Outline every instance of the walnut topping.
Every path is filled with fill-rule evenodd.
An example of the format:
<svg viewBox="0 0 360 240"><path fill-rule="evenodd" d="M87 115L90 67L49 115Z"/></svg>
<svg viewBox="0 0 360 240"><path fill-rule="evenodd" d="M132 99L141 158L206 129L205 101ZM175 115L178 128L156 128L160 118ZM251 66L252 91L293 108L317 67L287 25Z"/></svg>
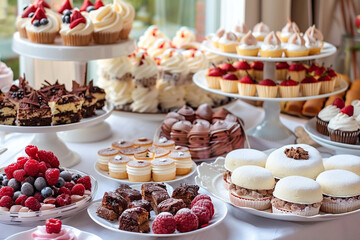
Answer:
<svg viewBox="0 0 360 240"><path fill-rule="evenodd" d="M306 152L303 148L299 147L295 148L291 147L290 149L288 148L285 149L284 152L285 153L287 157L292 158L296 160L305 160L309 159L309 155L307 150Z"/></svg>

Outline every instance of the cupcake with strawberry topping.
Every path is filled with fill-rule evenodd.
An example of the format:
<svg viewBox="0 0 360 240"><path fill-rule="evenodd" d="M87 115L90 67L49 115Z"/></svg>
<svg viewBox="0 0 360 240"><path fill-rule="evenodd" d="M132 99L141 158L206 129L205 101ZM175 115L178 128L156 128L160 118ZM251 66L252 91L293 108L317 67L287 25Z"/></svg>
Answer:
<svg viewBox="0 0 360 240"><path fill-rule="evenodd" d="M341 109L345 107L345 102L340 98L336 98L331 106L330 104L320 111L316 117L316 128L318 132L324 135L329 136L328 127L329 121L339 113Z"/></svg>
<svg viewBox="0 0 360 240"><path fill-rule="evenodd" d="M339 113L329 121L328 128L330 139L332 141L348 144L356 144L358 140L360 132L359 124L353 116L354 108L352 105L349 105L341 109Z"/></svg>
<svg viewBox="0 0 360 240"><path fill-rule="evenodd" d="M289 98L298 97L300 88L300 84L297 82L291 79L287 79L287 80L282 81L280 85L279 84L279 89L280 97L285 98Z"/></svg>
<svg viewBox="0 0 360 240"><path fill-rule="evenodd" d="M324 73L326 72L326 68L323 66L319 66L315 71L314 70L312 75L317 79L318 79L323 76L327 74Z"/></svg>
<svg viewBox="0 0 360 240"><path fill-rule="evenodd" d="M225 63L224 63L218 66L222 69L222 70L229 74L235 74L237 73L237 69L229 62Z"/></svg>
<svg viewBox="0 0 360 240"><path fill-rule="evenodd" d="M315 70L316 72L320 67L314 62L312 62L311 66L307 68L307 71L306 71L309 75L313 75L315 74Z"/></svg>
<svg viewBox="0 0 360 240"><path fill-rule="evenodd" d="M195 34L186 27L181 27L176 33L172 41L172 43L175 47L180 48L185 44L191 43L196 41L195 36Z"/></svg>
<svg viewBox="0 0 360 240"><path fill-rule="evenodd" d="M84 46L88 45L91 41L93 35L94 27L90 19L86 16L82 15L79 10L75 10L71 13L69 10L65 10L65 13L62 19L63 23L60 30L60 34L62 38L64 45L69 46Z"/></svg>
<svg viewBox="0 0 360 240"><path fill-rule="evenodd" d="M238 91L241 96L255 96L256 92L256 82L251 78L250 74L247 75L241 78L238 82Z"/></svg>
<svg viewBox="0 0 360 240"><path fill-rule="evenodd" d="M253 71L251 67L248 63L247 61L238 61L233 64L233 66L237 71L236 73L239 79L248 75L248 74L252 75L253 73Z"/></svg>
<svg viewBox="0 0 360 240"><path fill-rule="evenodd" d="M321 83L311 76L309 76L307 77L301 81L300 88L301 88L302 96L312 96L319 95L320 91Z"/></svg>
<svg viewBox="0 0 360 240"><path fill-rule="evenodd" d="M269 79L265 79L260 82L260 83L256 85L257 92L259 97L268 98L273 98L277 97L278 87L276 83L273 80Z"/></svg>
<svg viewBox="0 0 360 240"><path fill-rule="evenodd" d="M333 79L335 80L335 88L339 87L341 84L341 77L331 68L327 68L325 73Z"/></svg>
<svg viewBox="0 0 360 240"><path fill-rule="evenodd" d="M320 94L324 94L333 92L335 87L335 82L336 80L328 75L324 74L326 75L321 76L318 80L320 83L321 81Z"/></svg>
<svg viewBox="0 0 360 240"><path fill-rule="evenodd" d="M276 64L276 73L275 71L276 76L276 80L285 80L287 76L289 67L289 64L286 62L280 62Z"/></svg>
<svg viewBox="0 0 360 240"><path fill-rule="evenodd" d="M35 5L28 5L30 6L26 6L23 10L23 13L19 16L17 18L15 23L18 31L21 38L27 38L26 27L27 25L31 20L35 13L37 8L36 9Z"/></svg>
<svg viewBox="0 0 360 240"><path fill-rule="evenodd" d="M226 74L226 72L219 67L213 67L215 68L210 68L207 73L206 76L207 83L209 88L218 89L220 89L220 80L222 76Z"/></svg>
<svg viewBox="0 0 360 240"><path fill-rule="evenodd" d="M238 88L237 83L238 79L236 75L234 74L229 73L225 75L220 79L220 83L221 91L229 93L234 93L238 92Z"/></svg>
<svg viewBox="0 0 360 240"><path fill-rule="evenodd" d="M258 44L257 40L254 36L250 30L245 36L243 36L238 46L236 46L236 51L238 55L249 56L257 56L260 48Z"/></svg>
<svg viewBox="0 0 360 240"><path fill-rule="evenodd" d="M282 47L281 46L281 42L277 35L276 35L274 31L273 31L267 35L264 40L263 44L261 45L260 54L261 57L282 57L283 51Z"/></svg>
<svg viewBox="0 0 360 240"><path fill-rule="evenodd" d="M47 219L45 225L46 226L38 226L35 231L31 234L31 239L36 240L53 239L76 240L78 239L72 229L68 227L62 226L62 224L61 220L57 219Z"/></svg>
<svg viewBox="0 0 360 240"><path fill-rule="evenodd" d="M290 78L297 82L301 82L306 76L306 69L304 65L300 63L294 63L290 65L288 69L287 78L291 77Z"/></svg>
<svg viewBox="0 0 360 240"><path fill-rule="evenodd" d="M309 55L309 51L305 45L305 41L303 37L299 34L301 33L294 33L288 40L285 53L287 57L298 57L307 56Z"/></svg>
<svg viewBox="0 0 360 240"><path fill-rule="evenodd" d="M255 61L250 64L250 65L253 70L253 75L256 81L259 82L263 80L263 72L264 66L263 62L259 61Z"/></svg>

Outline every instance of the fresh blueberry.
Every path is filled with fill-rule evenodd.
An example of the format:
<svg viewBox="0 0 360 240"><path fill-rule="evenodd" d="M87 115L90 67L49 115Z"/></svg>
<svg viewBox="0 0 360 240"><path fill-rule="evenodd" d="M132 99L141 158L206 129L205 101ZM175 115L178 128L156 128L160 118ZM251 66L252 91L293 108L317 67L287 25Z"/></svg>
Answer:
<svg viewBox="0 0 360 240"><path fill-rule="evenodd" d="M1 176L0 174L0 181L2 181L4 179L2 174Z"/></svg>
<svg viewBox="0 0 360 240"><path fill-rule="evenodd" d="M53 195L53 190L49 187L45 187L45 188L41 190L41 195L45 198L49 197Z"/></svg>
<svg viewBox="0 0 360 240"><path fill-rule="evenodd" d="M42 25L45 25L49 23L48 19L44 18L43 17L40 21L41 26Z"/></svg>
<svg viewBox="0 0 360 240"><path fill-rule="evenodd" d="M36 27L39 27L41 25L39 19L38 21L37 19L33 21L33 25Z"/></svg>
<svg viewBox="0 0 360 240"><path fill-rule="evenodd" d="M61 177L59 177L58 181L55 185L55 187L60 188L64 186L65 182L65 180Z"/></svg>
<svg viewBox="0 0 360 240"><path fill-rule="evenodd" d="M3 187L4 186L7 186L8 184L9 179L8 181L8 179L4 179L2 182Z"/></svg>
<svg viewBox="0 0 360 240"><path fill-rule="evenodd" d="M75 174L72 176L72 179L75 183L80 177L81 179L81 175L79 174Z"/></svg>
<svg viewBox="0 0 360 240"><path fill-rule="evenodd" d="M63 171L60 173L60 177L62 177L66 182L70 182L72 179L71 173L67 171Z"/></svg>
<svg viewBox="0 0 360 240"><path fill-rule="evenodd" d="M40 191L47 186L47 182L46 182L45 178L41 177L39 177L35 180L34 185L37 191Z"/></svg>
<svg viewBox="0 0 360 240"><path fill-rule="evenodd" d="M70 17L71 16L67 15L62 18L64 18L63 22L67 24L70 24Z"/></svg>
<svg viewBox="0 0 360 240"><path fill-rule="evenodd" d="M32 196L34 193L34 187L29 183L24 183L21 188L21 193L24 195L28 196Z"/></svg>
<svg viewBox="0 0 360 240"><path fill-rule="evenodd" d="M64 171L65 169L61 167L57 168L59 169L60 173Z"/></svg>
<svg viewBox="0 0 360 240"><path fill-rule="evenodd" d="M20 190L21 186L20 182L18 181L14 178L10 179L8 182L8 186L12 187L14 190L15 191L16 191Z"/></svg>
<svg viewBox="0 0 360 240"><path fill-rule="evenodd" d="M63 14L66 15L70 16L71 15L71 11L68 9L67 9L63 11Z"/></svg>
<svg viewBox="0 0 360 240"><path fill-rule="evenodd" d="M28 18L32 18L34 16L34 12L32 12L28 14Z"/></svg>
<svg viewBox="0 0 360 240"><path fill-rule="evenodd" d="M95 8L94 6L88 6L86 9L87 12L90 12L96 9Z"/></svg>
<svg viewBox="0 0 360 240"><path fill-rule="evenodd" d="M17 191L15 192L14 193L13 198L14 202L21 194L21 191Z"/></svg>
<svg viewBox="0 0 360 240"><path fill-rule="evenodd" d="M32 186L34 184L35 178L31 176L28 176L25 180L21 182L21 186L22 185L26 182L30 183Z"/></svg>

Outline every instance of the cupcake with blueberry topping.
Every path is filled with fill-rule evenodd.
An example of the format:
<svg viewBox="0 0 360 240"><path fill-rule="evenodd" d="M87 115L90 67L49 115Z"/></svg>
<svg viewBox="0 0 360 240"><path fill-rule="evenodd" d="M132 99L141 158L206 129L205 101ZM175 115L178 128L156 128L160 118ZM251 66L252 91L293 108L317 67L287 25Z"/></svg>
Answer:
<svg viewBox="0 0 360 240"><path fill-rule="evenodd" d="M26 6L23 10L23 12L20 17L19 15L16 20L16 26L21 38L27 38L26 27L27 25L31 20L35 13L37 8L36 9L35 5L28 5L30 6Z"/></svg>

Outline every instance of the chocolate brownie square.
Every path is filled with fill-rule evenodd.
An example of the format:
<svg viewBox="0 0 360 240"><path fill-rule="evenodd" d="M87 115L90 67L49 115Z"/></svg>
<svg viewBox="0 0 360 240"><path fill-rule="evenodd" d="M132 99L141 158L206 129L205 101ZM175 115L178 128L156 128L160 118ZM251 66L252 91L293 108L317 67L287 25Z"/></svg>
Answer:
<svg viewBox="0 0 360 240"><path fill-rule="evenodd" d="M148 213L145 209L140 207L135 207L137 208L133 208L125 210L121 215L119 219L119 229L127 231L145 233L151 232L150 231Z"/></svg>
<svg viewBox="0 0 360 240"><path fill-rule="evenodd" d="M104 207L108 209L113 210L116 214L120 215L127 207L127 201L121 196L114 192L105 192L102 202L102 207Z"/></svg>
<svg viewBox="0 0 360 240"><path fill-rule="evenodd" d="M186 206L185 202L181 199L170 198L161 202L157 207L157 209L158 213L165 212L169 212L173 215L175 215L177 212L178 211L183 208L186 208Z"/></svg>
<svg viewBox="0 0 360 240"><path fill-rule="evenodd" d="M199 186L195 185L190 185L185 183L181 183L180 186L173 190L172 197L178 199L182 199L185 203L188 208L190 208L192 200L198 195Z"/></svg>

